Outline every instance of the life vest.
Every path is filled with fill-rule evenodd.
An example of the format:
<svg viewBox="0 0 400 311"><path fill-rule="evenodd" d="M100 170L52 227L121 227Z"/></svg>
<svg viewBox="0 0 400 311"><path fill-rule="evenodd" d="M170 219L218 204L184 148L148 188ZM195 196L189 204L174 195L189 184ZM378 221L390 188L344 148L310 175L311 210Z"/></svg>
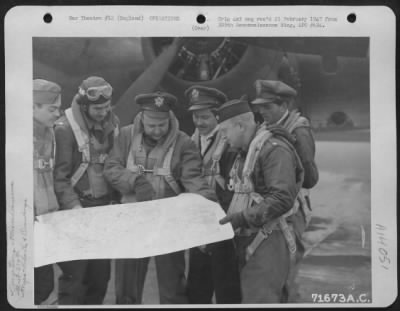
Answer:
<svg viewBox="0 0 400 311"><path fill-rule="evenodd" d="M272 136L271 132L266 130L265 126L260 126L255 137L250 144L243 166L241 177L239 175L239 167L242 160L239 154L237 157L230 172L230 179L228 189L235 191L227 213L229 215L233 213L240 212L247 208L251 208L252 205L260 203L264 198L258 193L254 192L254 185L251 179L251 174L253 173L256 161L263 146ZM251 243L247 246L246 253L246 260L248 260L256 250L261 243L270 235L275 228L279 227L283 234L287 243L288 248L293 258L297 248L294 234L288 224L286 219L298 212L300 201L296 198L294 205L288 212L264 225L261 229L250 229L238 228L235 233L240 236L243 235L247 236L253 233L258 232ZM297 182L299 189L303 176L300 175ZM300 159L294 151L298 165L301 165ZM290 149L294 148L288 145ZM299 191L298 196L301 195Z"/></svg>
<svg viewBox="0 0 400 311"><path fill-rule="evenodd" d="M72 174L71 181L72 188L75 186L85 173L87 173L89 181L89 189L84 191L83 194L95 198L99 198L108 194L110 189L103 176L103 171L104 163L108 155L108 151L110 147L107 139L102 145L93 135L89 135L88 131L80 126L76 120L73 109L69 108L64 112L71 127L78 145L78 149L82 154L82 160L80 165L76 171ZM118 127L115 127L114 132L114 137L118 137Z"/></svg>
<svg viewBox="0 0 400 311"><path fill-rule="evenodd" d="M44 133L43 137L34 137L34 155L33 159L34 177L34 203L35 217L46 213L53 212L59 209L58 202L55 195L53 183L53 174L55 151L55 140L53 128L47 128Z"/></svg>
<svg viewBox="0 0 400 311"><path fill-rule="evenodd" d="M310 124L308 120L302 116L301 116L299 112L295 111L290 111L287 117L280 125L286 129L289 133L293 133L294 130L299 127L310 127Z"/></svg>
<svg viewBox="0 0 400 311"><path fill-rule="evenodd" d="M172 157L176 145L178 130L178 122L172 112L170 114L171 118L170 131L163 143L160 145L157 144L147 155L144 147L142 146L143 142L143 129L139 126L141 123L142 113L138 114L135 119L131 134L132 142L126 164L127 169L135 173L145 176L148 181L152 184L154 191L153 199L160 199L167 196L167 185L172 189L174 194L177 195L182 192L181 188L175 179L172 175L171 166ZM136 198L134 194L127 194L122 197L121 203L136 202ZM168 196L172 196L170 192Z"/></svg>
<svg viewBox="0 0 400 311"><path fill-rule="evenodd" d="M284 128L291 134L299 127L310 127L310 123L305 117L301 116L299 112L295 111L290 111L288 116L280 125ZM309 198L310 196L310 189L301 188L301 195L299 196L302 201L302 207L308 207L302 209L305 218L306 228L311 220L311 203Z"/></svg>
<svg viewBox="0 0 400 311"><path fill-rule="evenodd" d="M219 131L218 131L212 144L208 148L203 156L202 176L206 177L209 186L215 189L217 183L223 189L225 189L225 179L221 176L220 169L220 161L221 157L227 146L227 142L226 137L221 135ZM195 143L199 149L200 136L197 128L191 138Z"/></svg>

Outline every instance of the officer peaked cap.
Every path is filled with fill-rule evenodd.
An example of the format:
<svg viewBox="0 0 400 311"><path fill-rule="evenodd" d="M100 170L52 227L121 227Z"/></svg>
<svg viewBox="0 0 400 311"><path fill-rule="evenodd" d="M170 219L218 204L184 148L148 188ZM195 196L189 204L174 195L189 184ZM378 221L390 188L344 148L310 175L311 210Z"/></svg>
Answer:
<svg viewBox="0 0 400 311"><path fill-rule="evenodd" d="M284 83L280 81L274 80L255 80L256 95L256 99L252 101L252 104L258 104L273 103L280 102L281 100L297 96L296 90Z"/></svg>
<svg viewBox="0 0 400 311"><path fill-rule="evenodd" d="M142 94L135 97L135 103L138 104L143 111L168 112L173 109L172 108L176 106L177 102L177 98L171 94L164 92L154 92L156 93Z"/></svg>
<svg viewBox="0 0 400 311"><path fill-rule="evenodd" d="M222 92L217 89L198 85L195 85L188 88L185 92L185 96L189 102L189 106L188 110L191 111L203 109L216 109L229 100L226 95Z"/></svg>

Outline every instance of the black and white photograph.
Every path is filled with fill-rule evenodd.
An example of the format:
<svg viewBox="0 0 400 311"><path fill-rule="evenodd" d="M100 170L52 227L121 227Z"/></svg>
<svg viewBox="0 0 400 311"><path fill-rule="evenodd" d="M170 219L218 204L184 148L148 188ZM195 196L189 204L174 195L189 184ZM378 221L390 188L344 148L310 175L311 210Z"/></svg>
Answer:
<svg viewBox="0 0 400 311"><path fill-rule="evenodd" d="M382 285L376 285L378 273L395 273L396 251L388 246L393 244L393 228L375 216L380 207L373 205L373 189L382 178L377 170L384 158L374 162L381 142L381 151L389 150L384 135L391 125L378 132L375 124L386 124L373 113L380 108L375 104L378 81L373 75L373 36L365 32L349 36L340 31L335 35L301 35L294 31L292 35L250 33L260 20L247 18L234 19L218 18L219 27L247 27L248 36L240 32L210 32L203 36L171 31L169 35L129 36L100 31L51 33L31 34L30 69L22 76L33 92L23 97L31 125L22 141L30 143L25 176L31 178L32 194L24 196L23 207L18 211L17 199L22 180L8 176L8 253L21 243L25 246L9 258L9 296L23 296L26 275L20 261L30 258L28 280L32 289L30 305L55 306L115 306L164 305L252 307L257 306L373 306ZM324 18L282 17L274 22L291 22L296 28L333 22ZM131 17L98 14L102 26L115 18L126 24ZM15 167L17 148L8 144L7 167ZM21 235L27 234L29 239L14 235L14 229L22 224ZM393 204L393 187L389 185L387 202ZM385 207L395 219L395 205ZM391 97L384 105L392 109ZM17 91L9 84L9 93ZM66 13L70 23L73 14ZM270 21L262 27L273 27Z"/></svg>

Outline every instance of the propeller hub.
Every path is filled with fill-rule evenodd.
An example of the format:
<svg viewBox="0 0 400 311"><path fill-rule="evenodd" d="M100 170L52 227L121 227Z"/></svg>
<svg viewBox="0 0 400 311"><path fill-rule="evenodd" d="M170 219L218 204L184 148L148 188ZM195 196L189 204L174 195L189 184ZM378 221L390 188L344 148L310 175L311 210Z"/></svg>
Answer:
<svg viewBox="0 0 400 311"><path fill-rule="evenodd" d="M230 38L214 37L194 37L187 38L178 52L176 58L171 64L169 68L169 73L179 79L194 82L204 82L217 79L222 76L230 72L241 60L247 48L247 45L236 41L232 41ZM171 44L173 38L152 38L154 54L157 56Z"/></svg>

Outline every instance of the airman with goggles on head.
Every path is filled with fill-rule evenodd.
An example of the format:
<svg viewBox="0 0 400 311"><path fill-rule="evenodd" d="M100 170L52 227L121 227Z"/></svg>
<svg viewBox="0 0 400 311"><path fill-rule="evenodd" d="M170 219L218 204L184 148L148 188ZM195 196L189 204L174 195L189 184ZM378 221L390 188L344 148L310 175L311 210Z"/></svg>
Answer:
<svg viewBox="0 0 400 311"><path fill-rule="evenodd" d="M98 123L102 123L108 116L111 109L112 94L113 90L112 86L106 81L100 77L90 77L83 81L80 86L78 92L76 96L76 101L81 107L87 118L93 122Z"/></svg>
<svg viewBox="0 0 400 311"><path fill-rule="evenodd" d="M112 91L111 85L101 77L91 76L82 82L69 108L65 110L65 115L56 122L55 131L56 146L57 146L54 171L54 186L60 209L64 210L103 206L109 205L117 200L118 196L111 188L103 176L104 164L118 134L118 120L111 111ZM62 273L59 279L58 286L59 295L58 300L58 305L102 304L107 289L111 268L109 259L65 261L59 263Z"/></svg>

